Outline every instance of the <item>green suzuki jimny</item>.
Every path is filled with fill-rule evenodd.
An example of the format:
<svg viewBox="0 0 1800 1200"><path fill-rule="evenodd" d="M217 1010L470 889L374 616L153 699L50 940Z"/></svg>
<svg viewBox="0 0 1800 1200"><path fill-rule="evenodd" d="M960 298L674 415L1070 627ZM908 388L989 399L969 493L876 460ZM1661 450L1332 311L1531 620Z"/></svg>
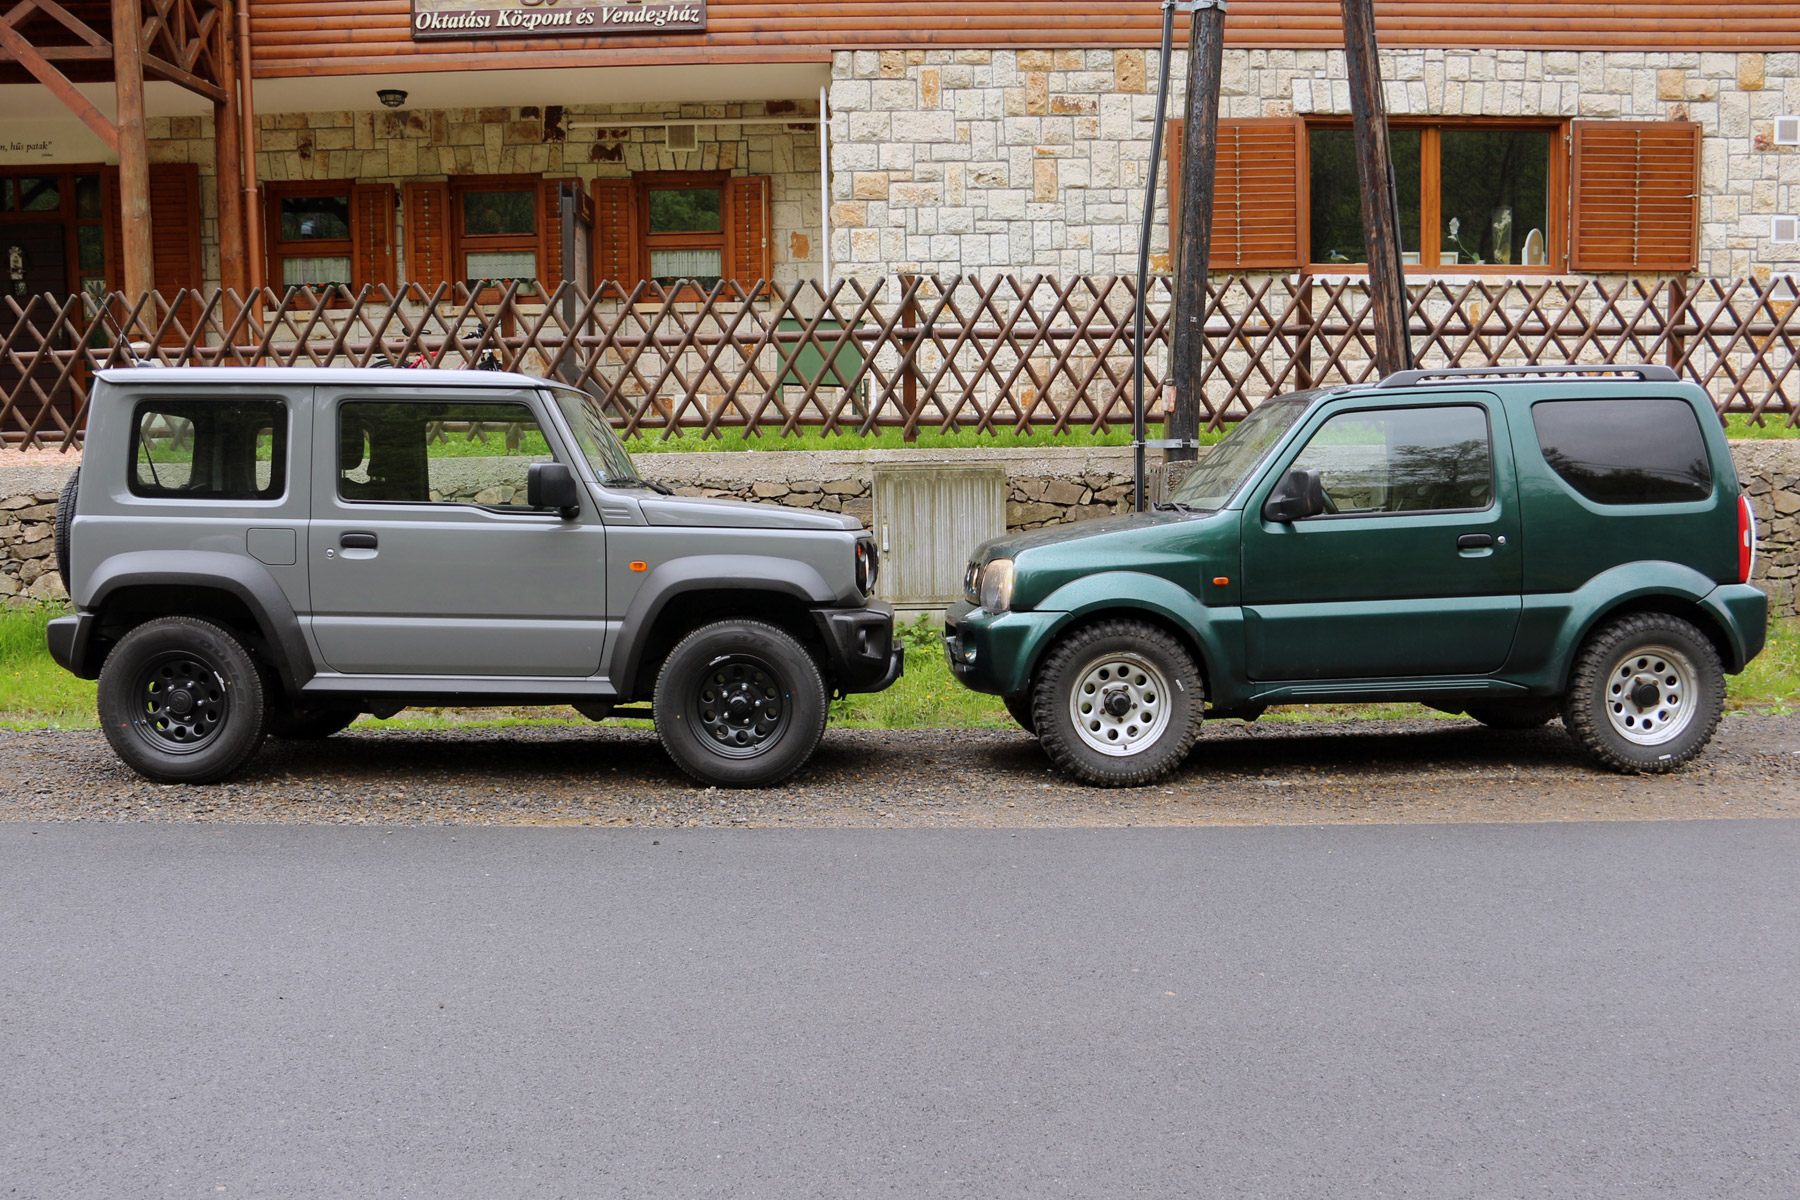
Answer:
<svg viewBox="0 0 1800 1200"><path fill-rule="evenodd" d="M1497 729L1535 728L1558 715L1577 744L1598 763L1623 772L1667 772L1700 752L1721 716L1725 674L1741 671L1764 645L1767 598L1750 584L1756 537L1753 515L1708 396L1664 367L1555 367L1400 372L1377 383L1307 391L1264 401L1154 511L1000 537L979 546L965 576L966 599L946 612L944 643L953 673L971 689L996 694L1063 771L1094 785L1144 784L1180 764L1199 735L1203 715L1252 719L1271 705L1406 700L1469 715Z"/></svg>

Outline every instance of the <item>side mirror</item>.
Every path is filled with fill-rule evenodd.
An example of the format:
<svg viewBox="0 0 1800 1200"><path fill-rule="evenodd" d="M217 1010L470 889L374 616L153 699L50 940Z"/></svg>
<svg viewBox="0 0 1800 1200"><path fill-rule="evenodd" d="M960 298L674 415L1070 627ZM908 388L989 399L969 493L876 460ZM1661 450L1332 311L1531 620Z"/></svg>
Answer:
<svg viewBox="0 0 1800 1200"><path fill-rule="evenodd" d="M1295 468L1289 470L1271 492L1262 509L1262 515L1265 520L1276 523L1287 523L1322 514L1327 510L1321 471L1317 468Z"/></svg>
<svg viewBox="0 0 1800 1200"><path fill-rule="evenodd" d="M557 462L539 462L528 465L527 492L527 505L535 509L555 509L565 519L574 519L579 513L579 497L575 479L568 466Z"/></svg>

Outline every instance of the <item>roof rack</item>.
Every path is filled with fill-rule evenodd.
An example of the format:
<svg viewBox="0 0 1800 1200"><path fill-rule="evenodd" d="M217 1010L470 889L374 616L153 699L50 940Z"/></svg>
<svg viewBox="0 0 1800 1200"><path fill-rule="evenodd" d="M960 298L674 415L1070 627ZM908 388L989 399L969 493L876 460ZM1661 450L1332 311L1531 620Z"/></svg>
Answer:
<svg viewBox="0 0 1800 1200"><path fill-rule="evenodd" d="M1551 363L1537 365L1415 369L1399 371L1385 377L1376 386L1383 389L1409 387L1427 379L1508 376L1609 375L1632 376L1647 382L1680 382L1680 376L1668 366L1651 364L1597 364Z"/></svg>

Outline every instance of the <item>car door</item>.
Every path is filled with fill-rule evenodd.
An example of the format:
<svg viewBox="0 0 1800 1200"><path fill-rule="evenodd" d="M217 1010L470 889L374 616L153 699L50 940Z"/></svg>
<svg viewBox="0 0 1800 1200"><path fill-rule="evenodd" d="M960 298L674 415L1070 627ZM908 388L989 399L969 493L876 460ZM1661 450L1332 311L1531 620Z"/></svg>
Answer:
<svg viewBox="0 0 1800 1200"><path fill-rule="evenodd" d="M1506 658L1521 614L1522 561L1519 514L1505 413L1493 395L1460 393L1397 402L1366 396L1325 406L1309 419L1309 430L1254 488L1243 518L1243 571L1248 670L1253 679L1274 681L1484 675L1498 670ZM1261 505L1284 473L1294 467L1319 469L1328 504L1325 514L1285 523L1265 519Z"/></svg>
<svg viewBox="0 0 1800 1200"><path fill-rule="evenodd" d="M349 674L583 676L598 673L605 648L605 528L589 502L573 520L526 505L527 468L532 461L572 461L528 389L318 388L310 549L311 626L320 654L332 669Z"/></svg>

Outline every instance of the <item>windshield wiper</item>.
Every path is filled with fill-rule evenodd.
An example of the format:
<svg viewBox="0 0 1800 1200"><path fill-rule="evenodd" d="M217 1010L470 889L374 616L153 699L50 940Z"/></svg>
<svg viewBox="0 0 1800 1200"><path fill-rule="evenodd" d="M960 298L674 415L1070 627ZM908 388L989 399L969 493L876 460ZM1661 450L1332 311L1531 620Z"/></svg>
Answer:
<svg viewBox="0 0 1800 1200"><path fill-rule="evenodd" d="M663 495L674 495L673 490L666 485L659 482L644 479L635 475L608 475L601 480L604 486L642 487L651 490Z"/></svg>
<svg viewBox="0 0 1800 1200"><path fill-rule="evenodd" d="M1162 511L1194 512L1199 510L1183 503L1170 501L1172 502L1150 505L1155 511Z"/></svg>

